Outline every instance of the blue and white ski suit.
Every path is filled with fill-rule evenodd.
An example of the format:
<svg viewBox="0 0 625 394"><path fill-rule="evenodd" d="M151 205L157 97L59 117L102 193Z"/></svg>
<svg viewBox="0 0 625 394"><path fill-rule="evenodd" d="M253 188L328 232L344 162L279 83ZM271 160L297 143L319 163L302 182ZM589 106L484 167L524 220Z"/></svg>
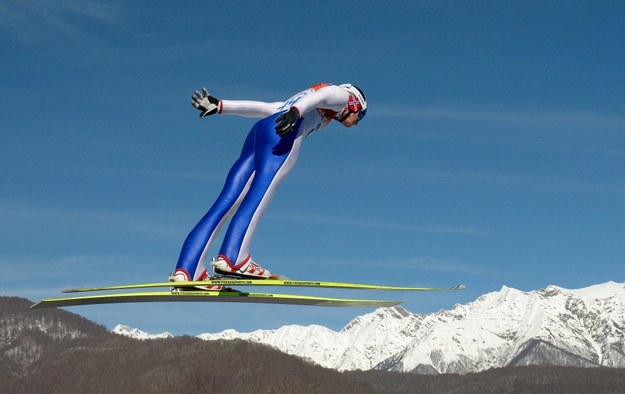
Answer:
<svg viewBox="0 0 625 394"><path fill-rule="evenodd" d="M348 92L339 86L324 84L318 84L293 96L286 101L269 103L254 101L230 100L220 100L219 114L232 114L247 117L263 118L253 126L246 139L239 158L232 167L228 175L222 192L209 210L187 237L182 248L176 270L185 272L190 280L198 280L206 276L206 261L208 257L208 250L224 223L231 217L219 254L235 269L246 263L250 257L250 245L257 224L273 195L279 182L287 176L296 162L302 141L307 136L326 126L348 103L350 96ZM274 129L276 125L275 119L292 106L298 107L300 117L293 131L283 138L279 137Z"/></svg>

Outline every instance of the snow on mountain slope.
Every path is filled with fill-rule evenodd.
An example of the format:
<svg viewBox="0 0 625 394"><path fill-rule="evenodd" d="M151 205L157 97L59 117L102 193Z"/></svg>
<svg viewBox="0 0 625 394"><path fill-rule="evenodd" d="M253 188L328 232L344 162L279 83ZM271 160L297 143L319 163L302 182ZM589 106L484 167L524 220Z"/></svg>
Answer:
<svg viewBox="0 0 625 394"><path fill-rule="evenodd" d="M113 328L112 332L121 335L141 340L158 339L169 338L173 337L173 334L166 332L158 334L150 334L135 328L133 328L120 324Z"/></svg>
<svg viewBox="0 0 625 394"><path fill-rule="evenodd" d="M273 330L260 330L249 333L227 330L220 333L198 335L205 340L228 339L238 338L266 344L326 367L342 370L366 370L375 368L396 371L426 373L466 373L510 365L548 364L559 365L625 367L625 284L609 282L576 290L571 290L553 286L537 291L525 292L506 287L498 291L487 294L468 304L455 306L452 310L426 314L414 314L401 307L382 308L354 319L339 332L320 326L286 326Z"/></svg>
<svg viewBox="0 0 625 394"><path fill-rule="evenodd" d="M428 315L424 322L424 328L405 349L378 367L398 371L415 371L423 373L463 373L510 365L544 364L588 366L601 365L613 367L625 367L624 317L625 305L623 298L625 286L613 282L574 291L551 286L541 290L527 293L505 287L501 291L487 294L468 304L457 306L451 311Z"/></svg>

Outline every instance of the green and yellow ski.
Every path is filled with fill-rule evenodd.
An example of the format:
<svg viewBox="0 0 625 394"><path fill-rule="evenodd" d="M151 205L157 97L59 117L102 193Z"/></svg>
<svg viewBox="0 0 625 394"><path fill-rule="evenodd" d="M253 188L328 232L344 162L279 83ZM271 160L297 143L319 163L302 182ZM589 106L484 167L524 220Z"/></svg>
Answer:
<svg viewBox="0 0 625 394"><path fill-rule="evenodd" d="M411 287L365 284L321 281L278 279L215 279L204 281L176 282L162 282L96 287L91 287L68 289L62 292L67 293L125 290L163 287L192 288L195 286L208 286L212 285L233 286L263 286L296 287L331 288L338 289L371 290L402 291L441 291L460 290L465 288L464 284L446 288L426 287Z"/></svg>
<svg viewBox="0 0 625 394"><path fill-rule="evenodd" d="M356 299L333 298L299 295L229 291L181 290L175 289L170 291L151 292L117 293L62 298L44 299L30 307L34 309L85 305L127 303L150 302L224 302L257 303L340 307L387 307L399 305L403 301Z"/></svg>
<svg viewBox="0 0 625 394"><path fill-rule="evenodd" d="M207 281L171 282L161 282L95 287L74 288L62 291L66 293L101 292L132 290L139 290L148 288L169 287L169 291L114 293L46 299L34 304L31 308L63 307L84 305L147 302L228 302L282 304L343 307L387 307L397 305L404 301L338 298L271 293L245 292L231 289L230 286L258 286L297 287L370 290L405 291L444 291L464 289L464 284L446 288L428 287L412 287L320 281L281 279L248 279L214 278ZM194 286L210 286L219 285L226 287L223 291L200 290Z"/></svg>

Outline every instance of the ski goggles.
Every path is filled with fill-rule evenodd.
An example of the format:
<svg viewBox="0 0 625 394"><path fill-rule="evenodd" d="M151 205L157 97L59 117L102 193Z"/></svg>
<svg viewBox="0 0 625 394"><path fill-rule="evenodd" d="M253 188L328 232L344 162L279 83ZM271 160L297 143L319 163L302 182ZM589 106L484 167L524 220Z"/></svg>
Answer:
<svg viewBox="0 0 625 394"><path fill-rule="evenodd" d="M348 118L352 113L358 113L357 122L359 122L366 114L366 109L362 110L362 109L356 112L352 112L352 111L348 109L342 117L334 117L334 119L340 122L342 122Z"/></svg>
<svg viewBox="0 0 625 394"><path fill-rule="evenodd" d="M362 120L366 114L367 110L368 109L361 109L358 113L358 121Z"/></svg>

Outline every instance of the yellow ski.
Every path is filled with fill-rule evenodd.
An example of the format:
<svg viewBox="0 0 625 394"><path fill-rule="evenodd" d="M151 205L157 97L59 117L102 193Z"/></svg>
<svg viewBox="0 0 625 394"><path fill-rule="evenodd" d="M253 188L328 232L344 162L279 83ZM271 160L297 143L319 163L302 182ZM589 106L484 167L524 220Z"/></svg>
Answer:
<svg viewBox="0 0 625 394"><path fill-rule="evenodd" d="M331 288L340 289L371 290L402 291L441 291L460 290L465 288L464 284L446 288L426 287L410 287L351 283L303 280L277 279L227 279L216 279L204 281L176 282L161 282L110 286L77 288L69 289L62 291L66 293L89 292L101 291L124 290L164 287L189 288L196 286L208 286L212 285L235 286L263 286L296 287Z"/></svg>
<svg viewBox="0 0 625 394"><path fill-rule="evenodd" d="M62 298L44 299L30 307L36 309L43 308L77 306L82 305L107 304L149 302L230 302L280 304L339 307L388 307L400 304L403 301L333 298L299 295L229 291L180 290L176 289L169 291L151 292L117 293Z"/></svg>

